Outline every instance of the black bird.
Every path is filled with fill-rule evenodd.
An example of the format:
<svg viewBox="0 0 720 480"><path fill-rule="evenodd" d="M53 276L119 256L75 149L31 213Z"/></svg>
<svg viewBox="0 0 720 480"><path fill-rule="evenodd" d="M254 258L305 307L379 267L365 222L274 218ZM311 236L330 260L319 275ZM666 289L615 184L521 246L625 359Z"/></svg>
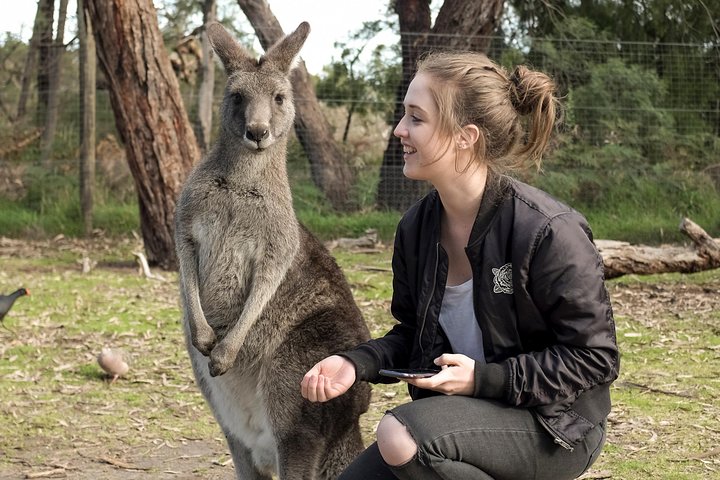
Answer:
<svg viewBox="0 0 720 480"><path fill-rule="evenodd" d="M0 295L0 323L7 328L2 322L14 303L16 299L22 296L31 294L26 288L21 288L8 295Z"/></svg>

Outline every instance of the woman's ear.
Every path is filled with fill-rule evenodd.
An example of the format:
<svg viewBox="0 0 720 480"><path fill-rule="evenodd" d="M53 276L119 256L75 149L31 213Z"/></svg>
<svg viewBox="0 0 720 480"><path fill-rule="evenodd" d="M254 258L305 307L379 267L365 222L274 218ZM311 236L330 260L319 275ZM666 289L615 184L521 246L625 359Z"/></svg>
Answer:
<svg viewBox="0 0 720 480"><path fill-rule="evenodd" d="M484 138L479 128L473 124L469 124L463 127L457 139L457 147L462 150L464 149L471 148L477 151L484 152L485 146ZM480 144L476 146L477 142Z"/></svg>
<svg viewBox="0 0 720 480"><path fill-rule="evenodd" d="M459 146L463 144L463 148L467 148L474 145L477 141L483 141L482 134L477 126L473 124L468 124L462 128L459 140Z"/></svg>

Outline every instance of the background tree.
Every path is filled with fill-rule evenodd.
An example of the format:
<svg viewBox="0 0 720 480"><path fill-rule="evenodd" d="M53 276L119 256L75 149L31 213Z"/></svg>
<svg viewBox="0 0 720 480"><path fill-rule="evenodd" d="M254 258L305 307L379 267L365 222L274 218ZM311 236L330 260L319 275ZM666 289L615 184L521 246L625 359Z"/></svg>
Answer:
<svg viewBox="0 0 720 480"><path fill-rule="evenodd" d="M292 73L292 81L294 89L296 108L295 132L309 159L312 179L336 210L346 210L352 208L349 194L353 183L353 174L348 161L334 140L331 128L322 111L303 61ZM272 12L268 3L264 0L238 0L238 4L250 22L258 37L262 46L266 50L283 37L284 33L277 19Z"/></svg>
<svg viewBox="0 0 720 480"><path fill-rule="evenodd" d="M49 159L56 130L58 114L59 94L62 58L65 49L64 40L65 23L67 15L68 0L60 0L60 4L58 14L58 25L56 35L50 54L47 100L47 109L45 119L45 126L41 140L41 162L44 163Z"/></svg>
<svg viewBox="0 0 720 480"><path fill-rule="evenodd" d="M474 50L486 53L503 11L503 0L445 0L438 13L435 23L431 26L430 2L426 0L395 0L394 8L399 20L402 55L402 80L397 90L395 112L391 125L397 124L403 115L403 98L412 76L418 56L423 52L434 48ZM403 164L402 145L391 134L383 159L378 187L377 203L382 208L405 210L428 189L425 183L406 179L402 172Z"/></svg>
<svg viewBox="0 0 720 480"><path fill-rule="evenodd" d="M48 105L48 99L50 88L50 83L53 48L53 31L55 4L53 0L38 0L39 21L36 25L37 30L34 30L34 35L37 34L38 42L38 51L37 80L36 87L38 94L38 98L35 121L38 126L44 123Z"/></svg>
<svg viewBox="0 0 720 480"><path fill-rule="evenodd" d="M137 0L131 3L120 0L88 0L86 6L95 36L99 61L109 83L110 98L118 131L125 145L128 162L136 185L139 202L141 229L148 260L152 264L167 268L176 268L174 244L174 215L176 198L189 171L200 155L194 133L183 104L178 82L172 70L160 33L156 11L151 0Z"/></svg>
<svg viewBox="0 0 720 480"><path fill-rule="evenodd" d="M202 56L201 60L200 75L200 85L198 95L198 118L196 130L200 148L203 152L208 149L211 141L212 121L215 74L215 65L208 37L204 27L199 32ZM217 19L216 10L216 0L203 0L203 26Z"/></svg>
<svg viewBox="0 0 720 480"><path fill-rule="evenodd" d="M84 234L88 236L92 233L93 225L92 219L95 176L95 147L96 125L95 119L96 109L96 50L92 24L86 14L84 7L85 0L77 0L77 13L79 48L79 78L81 129L80 134L81 146L80 150L79 171L80 203Z"/></svg>
<svg viewBox="0 0 720 480"><path fill-rule="evenodd" d="M22 121L26 114L27 103L30 92L30 86L32 78L38 58L41 33L44 31L44 26L47 22L44 16L46 11L45 5L48 0L39 0L33 27L33 32L30 40L21 80L21 88L18 101L16 117L17 121Z"/></svg>

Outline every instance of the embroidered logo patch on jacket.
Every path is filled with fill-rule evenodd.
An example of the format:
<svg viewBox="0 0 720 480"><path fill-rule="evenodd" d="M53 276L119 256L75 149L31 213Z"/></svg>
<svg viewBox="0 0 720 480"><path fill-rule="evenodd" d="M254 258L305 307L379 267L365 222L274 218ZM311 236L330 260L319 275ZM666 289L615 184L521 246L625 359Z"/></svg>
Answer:
<svg viewBox="0 0 720 480"><path fill-rule="evenodd" d="M492 268L494 285L493 292L498 293L513 294L512 279L512 267L511 263L508 263L499 268Z"/></svg>

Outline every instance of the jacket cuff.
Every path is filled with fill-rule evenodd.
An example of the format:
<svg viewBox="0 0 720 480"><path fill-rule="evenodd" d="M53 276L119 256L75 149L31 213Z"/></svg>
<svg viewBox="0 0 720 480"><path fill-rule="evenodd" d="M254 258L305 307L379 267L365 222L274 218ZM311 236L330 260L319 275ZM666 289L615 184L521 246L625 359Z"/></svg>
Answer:
<svg viewBox="0 0 720 480"><path fill-rule="evenodd" d="M484 364L475 362L475 376L474 397L479 398L504 399L508 377L505 367L501 364L494 363L488 364Z"/></svg>
<svg viewBox="0 0 720 480"><path fill-rule="evenodd" d="M376 381L379 375L380 363L373 351L368 347L361 346L353 350L336 353L339 355L347 359L354 364L356 371L356 381Z"/></svg>

